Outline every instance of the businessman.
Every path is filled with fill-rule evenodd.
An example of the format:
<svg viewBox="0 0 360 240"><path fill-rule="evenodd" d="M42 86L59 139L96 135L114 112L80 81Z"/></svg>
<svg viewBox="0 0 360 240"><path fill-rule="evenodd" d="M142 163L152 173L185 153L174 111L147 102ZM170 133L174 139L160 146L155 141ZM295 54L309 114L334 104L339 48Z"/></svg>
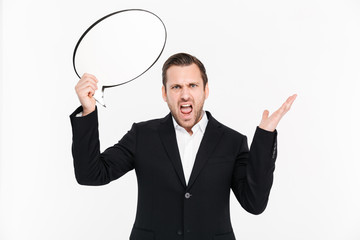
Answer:
<svg viewBox="0 0 360 240"><path fill-rule="evenodd" d="M203 105L209 94L208 81L204 65L194 56L184 53L172 55L164 64L162 75L162 96L171 112L163 118L133 124L132 128L113 146L100 153L97 111L93 95L97 88L97 80L95 76L85 73L75 87L81 106L70 116L73 133L72 151L74 160L75 175L79 184L90 185L102 185L117 179L129 171L135 169L138 183L138 200L136 217L130 236L130 240L235 240L230 218L229 206L230 188L241 205L247 211L253 214L261 214L266 207L273 179L277 149L277 133L276 128L280 120L290 108L297 95L290 96L279 109L269 116L269 111L264 110L260 124L256 129L250 150L245 136L227 127L219 122L208 112L203 110ZM233 107L234 117L238 116Z"/></svg>

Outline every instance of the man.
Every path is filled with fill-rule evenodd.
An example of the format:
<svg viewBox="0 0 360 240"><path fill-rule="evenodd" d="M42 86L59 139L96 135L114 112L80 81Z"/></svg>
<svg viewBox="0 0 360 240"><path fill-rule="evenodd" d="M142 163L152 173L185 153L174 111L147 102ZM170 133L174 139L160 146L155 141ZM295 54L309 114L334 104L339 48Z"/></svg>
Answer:
<svg viewBox="0 0 360 240"><path fill-rule="evenodd" d="M171 113L164 118L134 124L129 132L116 144L100 154L99 149L97 112L93 95L96 89L97 78L86 73L77 84L76 91L82 106L77 109L71 116L73 131L73 154L76 179L80 184L91 185L99 185L106 184L120 177L130 170L135 169L138 182L138 202L135 222L130 236L130 240L173 240L177 239L200 240L235 240L230 220L229 205L229 196L231 188L242 207L250 213L259 214L265 210L272 184L276 155L276 127L279 121L290 108L297 95L290 96L283 106L270 116L268 110L264 111L260 125L256 130L250 150L245 136L221 124L208 112L203 112L203 105L209 93L206 71L202 63L196 57L183 53L172 55L164 64L162 93L164 101L168 104ZM82 117L75 116L82 111Z"/></svg>

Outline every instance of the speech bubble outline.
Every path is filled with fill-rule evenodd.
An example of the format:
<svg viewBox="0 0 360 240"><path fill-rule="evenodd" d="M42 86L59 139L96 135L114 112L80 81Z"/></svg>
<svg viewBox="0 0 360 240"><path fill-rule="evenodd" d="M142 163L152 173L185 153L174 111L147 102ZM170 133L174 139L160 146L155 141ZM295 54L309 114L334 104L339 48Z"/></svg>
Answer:
<svg viewBox="0 0 360 240"><path fill-rule="evenodd" d="M104 99L104 92L106 88L110 88L120 86L133 81L138 78L144 74L157 62L164 50L167 40L167 30L165 25L161 18L159 16L152 12L144 9L124 9L126 10L122 10L111 13L101 18L95 22L82 34L75 47L73 54L73 67L76 74L80 79L81 77L76 66L76 56L79 47L85 37L93 28L106 19L117 14L133 11L139 11L141 12L150 14L154 16L159 20L163 27L164 33L164 41L161 48L160 52L152 63L143 71L128 80L126 80L118 84L104 85L101 84L101 80L99 80L98 86L100 85L100 87L101 91L96 91L93 97L94 97L97 102L104 107L106 107Z"/></svg>

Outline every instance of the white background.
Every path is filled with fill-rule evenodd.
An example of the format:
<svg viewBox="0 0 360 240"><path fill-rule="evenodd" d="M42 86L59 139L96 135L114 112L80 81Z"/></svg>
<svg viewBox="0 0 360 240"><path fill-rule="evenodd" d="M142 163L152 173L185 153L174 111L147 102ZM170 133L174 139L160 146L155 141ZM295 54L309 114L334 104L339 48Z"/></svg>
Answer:
<svg viewBox="0 0 360 240"><path fill-rule="evenodd" d="M291 110L282 120L278 128L278 142L279 150L273 187L267 209L262 215L254 216L245 212L231 194L231 213L233 228L238 239L308 239L360 239L360 159L359 155L360 51L360 2L353 0L308 0L296 1L282 0L204 1L177 1L113 0L109 1L3 0L1 4L1 35L0 152L0 240L24 239L37 240L128 239L136 212L137 186L134 170L107 186L93 187L79 186L74 178L71 152L71 129L69 114L79 105L74 89L77 79L72 67L72 52L79 37L90 24L108 13L127 8L144 8L157 13L164 21L168 29L168 43L160 60L152 69L139 79L122 87L107 90L107 109L99 108L101 144L102 149L116 143L135 122L166 116L168 109L161 97L161 66L167 57L177 52L189 52L201 59L208 70L210 94L205 106L218 120L248 136L250 142L264 109L275 110L293 93L299 94Z"/></svg>

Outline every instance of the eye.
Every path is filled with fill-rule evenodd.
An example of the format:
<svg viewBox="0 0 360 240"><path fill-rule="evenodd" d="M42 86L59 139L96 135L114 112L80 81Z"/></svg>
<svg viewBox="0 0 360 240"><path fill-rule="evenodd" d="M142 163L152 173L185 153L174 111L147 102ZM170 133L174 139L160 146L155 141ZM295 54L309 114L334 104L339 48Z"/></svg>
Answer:
<svg viewBox="0 0 360 240"><path fill-rule="evenodd" d="M180 86L179 85L175 85L170 88L172 89L180 89Z"/></svg>
<svg viewBox="0 0 360 240"><path fill-rule="evenodd" d="M195 84L190 84L190 87L193 88L197 87L199 85Z"/></svg>

